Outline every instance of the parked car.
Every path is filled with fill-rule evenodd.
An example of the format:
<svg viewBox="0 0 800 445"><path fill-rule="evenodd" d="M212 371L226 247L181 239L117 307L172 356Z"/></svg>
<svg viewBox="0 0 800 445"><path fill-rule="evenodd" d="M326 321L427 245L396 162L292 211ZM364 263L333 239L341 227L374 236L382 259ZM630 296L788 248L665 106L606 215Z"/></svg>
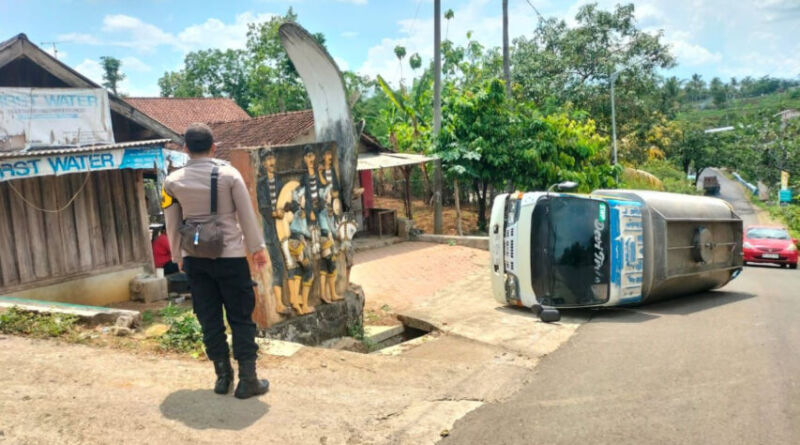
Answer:
<svg viewBox="0 0 800 445"><path fill-rule="evenodd" d="M779 226L749 226L744 230L743 248L744 262L777 264L789 268L796 269L798 260L797 239L792 239L786 228Z"/></svg>

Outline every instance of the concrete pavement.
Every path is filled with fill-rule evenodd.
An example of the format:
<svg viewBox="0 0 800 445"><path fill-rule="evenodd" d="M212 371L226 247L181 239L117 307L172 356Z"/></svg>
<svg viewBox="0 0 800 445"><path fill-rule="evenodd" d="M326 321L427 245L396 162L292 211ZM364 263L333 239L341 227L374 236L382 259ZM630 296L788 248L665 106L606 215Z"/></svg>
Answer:
<svg viewBox="0 0 800 445"><path fill-rule="evenodd" d="M747 444L800 444L800 328L796 319L800 313L799 272L768 267L747 267L741 276L721 290L635 308L597 311L564 346L540 361L525 387L506 402L484 405L458 421L444 444L614 443ZM738 185L720 175L721 196L730 201L748 225L757 222L757 212L750 206Z"/></svg>

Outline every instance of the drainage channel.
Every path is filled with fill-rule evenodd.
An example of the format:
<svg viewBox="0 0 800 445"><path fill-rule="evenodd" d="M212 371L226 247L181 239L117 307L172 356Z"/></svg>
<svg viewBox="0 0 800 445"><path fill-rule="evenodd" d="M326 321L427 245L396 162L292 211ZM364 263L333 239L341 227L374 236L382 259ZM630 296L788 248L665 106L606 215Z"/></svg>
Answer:
<svg viewBox="0 0 800 445"><path fill-rule="evenodd" d="M413 326L401 320L401 324L390 326L370 325L364 326L363 336L355 337L343 337L329 340L322 343L318 347L362 353L371 353L391 355L399 354L408 347L423 343L436 336L437 331L430 325L426 326L415 323Z"/></svg>

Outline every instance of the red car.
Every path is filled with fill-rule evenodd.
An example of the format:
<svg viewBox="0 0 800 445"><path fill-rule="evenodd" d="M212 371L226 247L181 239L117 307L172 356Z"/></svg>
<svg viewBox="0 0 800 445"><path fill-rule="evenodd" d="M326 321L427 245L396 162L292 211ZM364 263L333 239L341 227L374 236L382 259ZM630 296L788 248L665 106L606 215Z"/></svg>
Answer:
<svg viewBox="0 0 800 445"><path fill-rule="evenodd" d="M775 264L796 269L798 260L797 240L791 238L786 228L778 226L750 226L745 229L744 234L743 246L744 262L761 263L768 263Z"/></svg>

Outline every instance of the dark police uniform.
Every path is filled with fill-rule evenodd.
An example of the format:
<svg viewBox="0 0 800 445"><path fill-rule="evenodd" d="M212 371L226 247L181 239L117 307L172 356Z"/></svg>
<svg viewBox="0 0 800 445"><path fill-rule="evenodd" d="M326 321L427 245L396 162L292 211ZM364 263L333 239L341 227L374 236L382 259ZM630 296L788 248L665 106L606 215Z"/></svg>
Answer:
<svg viewBox="0 0 800 445"><path fill-rule="evenodd" d="M233 353L236 361L250 361L256 359L258 347L255 342L256 326L251 317L256 302L246 252L255 253L265 248L260 225L255 215L247 189L240 173L226 162L211 158L190 159L184 168L174 171L164 181L163 202L168 237L171 243L173 259L176 263L183 259L183 269L188 275L191 288L193 308L203 329L203 339L208 357L214 362L230 359L223 318L223 306L233 335ZM219 168L217 213L224 240L223 252L216 258L186 257L180 246L181 235L178 228L185 218L202 216L210 214L210 185L211 171L215 166Z"/></svg>

